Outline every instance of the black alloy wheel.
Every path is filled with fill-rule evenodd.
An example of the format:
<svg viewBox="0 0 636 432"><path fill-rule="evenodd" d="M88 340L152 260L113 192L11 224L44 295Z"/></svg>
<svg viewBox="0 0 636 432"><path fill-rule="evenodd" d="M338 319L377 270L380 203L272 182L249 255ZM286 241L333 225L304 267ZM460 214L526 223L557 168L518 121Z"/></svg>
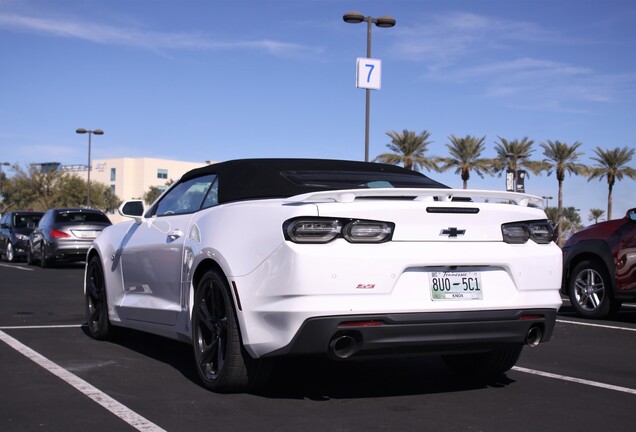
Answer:
<svg viewBox="0 0 636 432"><path fill-rule="evenodd" d="M85 309L88 331L89 335L95 339L101 340L109 338L111 331L108 315L108 308L103 270L98 256L95 256L90 259L86 272L86 278Z"/></svg>
<svg viewBox="0 0 636 432"><path fill-rule="evenodd" d="M242 346L239 329L228 284L224 277L216 271L209 270L201 279L197 286L194 299L192 322L192 335L194 354L197 371L204 386L213 391L222 393L239 392L253 389L265 381L267 374L262 360L252 359Z"/></svg>

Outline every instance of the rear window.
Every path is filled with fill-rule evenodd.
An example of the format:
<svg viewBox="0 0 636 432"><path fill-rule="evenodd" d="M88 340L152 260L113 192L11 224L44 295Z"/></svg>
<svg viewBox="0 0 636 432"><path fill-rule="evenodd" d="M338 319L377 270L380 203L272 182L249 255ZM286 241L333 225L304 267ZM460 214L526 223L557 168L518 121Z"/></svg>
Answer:
<svg viewBox="0 0 636 432"><path fill-rule="evenodd" d="M101 213L85 212L78 212L71 211L67 212L61 212L56 214L55 219L55 223L78 222L91 222L106 223L110 224L110 221L107 216Z"/></svg>
<svg viewBox="0 0 636 432"><path fill-rule="evenodd" d="M395 173L377 172L349 171L287 171L280 173L284 178L298 186L310 187L314 188L337 189L388 188L434 188L442 186L438 183L424 176Z"/></svg>
<svg viewBox="0 0 636 432"><path fill-rule="evenodd" d="M15 214L13 218L13 226L16 228L34 228L38 223L42 216L41 214Z"/></svg>

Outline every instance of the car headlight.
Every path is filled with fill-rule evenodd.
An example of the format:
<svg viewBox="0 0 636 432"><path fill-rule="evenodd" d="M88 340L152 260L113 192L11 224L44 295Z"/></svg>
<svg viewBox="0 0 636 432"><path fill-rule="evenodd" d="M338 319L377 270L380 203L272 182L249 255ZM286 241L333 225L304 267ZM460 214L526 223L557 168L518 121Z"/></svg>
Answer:
<svg viewBox="0 0 636 432"><path fill-rule="evenodd" d="M30 237L22 234L15 234L15 236L18 240L27 241L29 238Z"/></svg>
<svg viewBox="0 0 636 432"><path fill-rule="evenodd" d="M503 238L504 242L511 244L521 244L526 243L529 239L539 244L547 244L554 240L554 230L551 224L546 220L541 220L537 221L526 221L503 224L502 229Z"/></svg>
<svg viewBox="0 0 636 432"><path fill-rule="evenodd" d="M337 238L342 238L351 243L383 243L391 240L395 224L388 222L354 219L322 218L313 218L301 217L286 221L283 225L283 230L285 239L296 243L327 243Z"/></svg>

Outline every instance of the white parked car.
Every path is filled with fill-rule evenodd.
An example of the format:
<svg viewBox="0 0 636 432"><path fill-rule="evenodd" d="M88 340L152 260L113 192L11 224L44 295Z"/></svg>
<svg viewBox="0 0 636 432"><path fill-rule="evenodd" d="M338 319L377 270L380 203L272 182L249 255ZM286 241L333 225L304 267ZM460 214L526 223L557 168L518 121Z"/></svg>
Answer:
<svg viewBox="0 0 636 432"><path fill-rule="evenodd" d="M87 258L85 285L86 309L89 333L97 339L107 338L113 326L128 327L192 343L196 366L204 386L219 392L246 391L264 382L275 357L291 355L326 355L336 359L354 359L368 355L441 354L448 365L457 372L488 378L503 374L515 364L525 344L534 346L551 338L560 301L562 258L538 196L503 192L450 189L419 173L391 165L346 161L293 159L255 159L224 162L189 171L146 210L141 201L125 201L119 212L134 219L107 227L92 245Z"/></svg>

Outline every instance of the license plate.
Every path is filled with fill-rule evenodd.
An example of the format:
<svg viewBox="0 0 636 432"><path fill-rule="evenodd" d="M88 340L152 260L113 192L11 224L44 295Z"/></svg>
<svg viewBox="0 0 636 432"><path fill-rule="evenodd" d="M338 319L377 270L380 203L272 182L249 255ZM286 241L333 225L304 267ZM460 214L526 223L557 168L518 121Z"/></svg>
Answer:
<svg viewBox="0 0 636 432"><path fill-rule="evenodd" d="M73 233L76 237L84 239L92 239L96 238L98 232L94 230L81 230L83 231L76 230L72 230Z"/></svg>
<svg viewBox="0 0 636 432"><path fill-rule="evenodd" d="M448 272L433 272L429 273L429 284L431 291L431 296L432 300L478 300L483 299L481 277L480 272L463 272L459 271L455 272L452 271Z"/></svg>

